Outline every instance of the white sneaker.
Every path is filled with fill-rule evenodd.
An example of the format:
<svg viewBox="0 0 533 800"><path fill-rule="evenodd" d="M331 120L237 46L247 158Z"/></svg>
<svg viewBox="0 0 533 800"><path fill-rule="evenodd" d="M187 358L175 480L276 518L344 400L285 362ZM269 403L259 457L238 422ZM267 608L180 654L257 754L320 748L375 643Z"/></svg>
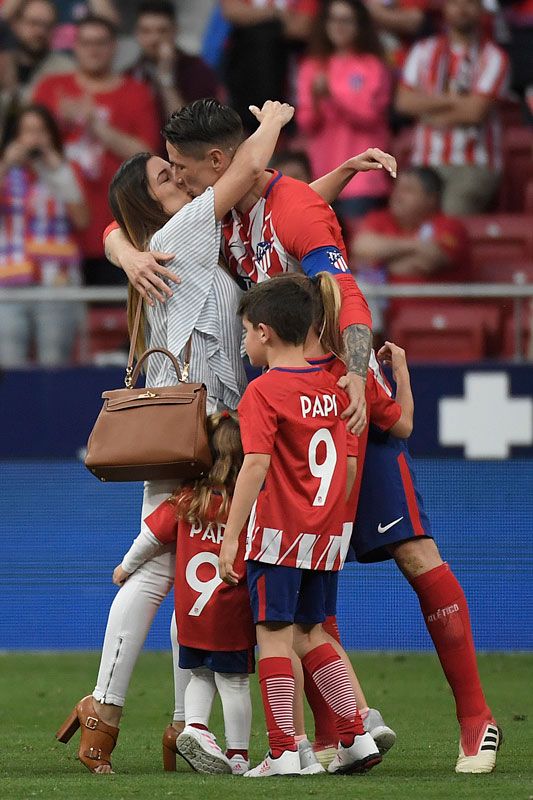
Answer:
<svg viewBox="0 0 533 800"><path fill-rule="evenodd" d="M195 728L187 725L176 741L176 750L189 764L195 771L205 774L231 774L232 770L231 764L218 745L215 736L210 732Z"/></svg>
<svg viewBox="0 0 533 800"><path fill-rule="evenodd" d="M298 749L300 764L300 771L302 775L311 775L325 773L325 769L319 762L313 750L311 743L306 738L298 743Z"/></svg>
<svg viewBox="0 0 533 800"><path fill-rule="evenodd" d="M231 770L233 775L244 775L250 768L250 761L245 759L242 755L237 754L228 759L231 766Z"/></svg>
<svg viewBox="0 0 533 800"><path fill-rule="evenodd" d="M382 758L376 745L372 737L368 732L360 735L356 735L353 744L349 747L345 747L339 743L336 756L330 764L328 768L329 773L343 774L360 773L365 772L381 762Z"/></svg>
<svg viewBox="0 0 533 800"><path fill-rule="evenodd" d="M462 740L459 744L459 753L455 768L456 773L490 773L495 769L497 752L502 742L502 736L501 731L494 721L489 721L484 728L472 753L466 754L464 750Z"/></svg>
<svg viewBox="0 0 533 800"><path fill-rule="evenodd" d="M255 778L271 777L276 775L297 776L301 775L300 766L300 759L298 750L292 751L286 750L278 758L274 759L269 752L264 759L259 765L245 773L244 777Z"/></svg>
<svg viewBox="0 0 533 800"><path fill-rule="evenodd" d="M389 727L385 723L382 716L378 710L370 708L363 722L365 731L370 733L382 755L389 751L395 743L397 737L395 732Z"/></svg>

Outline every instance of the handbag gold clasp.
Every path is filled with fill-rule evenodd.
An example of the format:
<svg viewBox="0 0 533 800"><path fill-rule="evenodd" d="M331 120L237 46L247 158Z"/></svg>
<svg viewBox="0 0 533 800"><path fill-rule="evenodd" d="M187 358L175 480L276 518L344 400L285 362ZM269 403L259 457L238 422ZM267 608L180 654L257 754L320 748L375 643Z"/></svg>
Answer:
<svg viewBox="0 0 533 800"><path fill-rule="evenodd" d="M146 392L139 395L134 399L141 399L152 398L157 397L157 394L150 391L146 391Z"/></svg>

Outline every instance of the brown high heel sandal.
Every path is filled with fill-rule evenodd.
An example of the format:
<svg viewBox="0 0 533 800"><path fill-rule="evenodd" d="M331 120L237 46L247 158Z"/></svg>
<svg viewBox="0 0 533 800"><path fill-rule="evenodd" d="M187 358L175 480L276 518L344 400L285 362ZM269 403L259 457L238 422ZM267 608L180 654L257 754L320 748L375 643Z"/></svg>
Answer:
<svg viewBox="0 0 533 800"><path fill-rule="evenodd" d="M162 739L163 765L166 772L176 772L176 754L177 756L176 742L182 731L183 730L177 731L172 724L169 724L164 731ZM182 727L186 727L184 723Z"/></svg>
<svg viewBox="0 0 533 800"><path fill-rule="evenodd" d="M80 700L63 724L56 733L56 738L61 742L66 744L73 736L77 729L81 727L81 735L78 758L93 774L99 766L106 765L111 766L110 756L116 744L120 728L110 726L103 722L94 711L93 696L89 695Z"/></svg>

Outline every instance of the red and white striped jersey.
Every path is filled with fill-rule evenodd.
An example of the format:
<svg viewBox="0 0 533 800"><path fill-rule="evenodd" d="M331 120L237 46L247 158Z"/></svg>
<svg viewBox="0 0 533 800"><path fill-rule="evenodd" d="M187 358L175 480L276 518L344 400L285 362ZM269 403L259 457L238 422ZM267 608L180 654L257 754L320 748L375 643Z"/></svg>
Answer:
<svg viewBox="0 0 533 800"><path fill-rule="evenodd" d="M313 570L338 570L341 565L341 548L345 511L347 475L347 456L357 456L357 442L354 436L348 442L345 422L340 416L348 404L347 395L337 387L337 379L321 368L309 366L302 368L273 368L249 384L238 407L244 454L266 454L271 456L270 465L262 488L250 517L245 558L266 563Z"/></svg>
<svg viewBox="0 0 533 800"><path fill-rule="evenodd" d="M505 97L508 91L509 77L509 63L506 53L488 38L468 48L461 48L451 45L447 36L436 36L419 42L413 46L405 62L402 78L403 84L409 88L435 94L450 92L467 95L481 95L497 100ZM415 165L439 166L444 165L469 165L486 166L499 171L502 165L500 122L496 108L492 108L486 120L480 125L466 125L449 128L437 128L421 122L416 126L412 160Z"/></svg>
<svg viewBox="0 0 533 800"><path fill-rule="evenodd" d="M309 275L324 270L339 274L350 274L346 261L346 252L341 230L334 212L313 189L303 182L284 176L279 171L272 171L272 177L260 197L248 212L240 212L234 208L224 219L222 224L223 248L230 270L237 280L245 289L283 272L305 271Z"/></svg>

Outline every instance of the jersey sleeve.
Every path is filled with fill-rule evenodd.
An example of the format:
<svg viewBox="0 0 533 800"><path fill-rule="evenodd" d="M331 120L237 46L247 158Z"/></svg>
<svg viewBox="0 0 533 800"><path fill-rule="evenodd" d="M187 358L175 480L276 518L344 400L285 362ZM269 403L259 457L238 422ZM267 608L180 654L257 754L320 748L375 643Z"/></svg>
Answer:
<svg viewBox="0 0 533 800"><path fill-rule="evenodd" d="M105 248L105 244L107 237L111 232L120 228L119 224L114 220L105 228L103 235L103 243Z"/></svg>
<svg viewBox="0 0 533 800"><path fill-rule="evenodd" d="M472 88L472 94L481 95L495 99L503 99L507 97L509 89L510 76L509 59L505 52L491 43L487 46L482 54L483 66Z"/></svg>
<svg viewBox="0 0 533 800"><path fill-rule="evenodd" d="M400 418L402 411L401 407L385 390L375 378L370 370L367 377L369 393L370 408L369 413L369 421L383 431L387 431L396 424Z"/></svg>
<svg viewBox="0 0 533 800"><path fill-rule="evenodd" d="M175 541L177 536L178 521L176 515L176 510L174 504L166 500L142 521L146 526L161 543L167 544Z"/></svg>
<svg viewBox="0 0 533 800"><path fill-rule="evenodd" d="M347 432L347 453L348 457L357 457L359 453L359 437L349 432Z"/></svg>
<svg viewBox="0 0 533 800"><path fill-rule="evenodd" d="M423 60L424 48L422 42L414 45L410 50L407 56L403 69L401 79L401 83L408 88L415 89L419 88L421 71L423 67Z"/></svg>
<svg viewBox="0 0 533 800"><path fill-rule="evenodd" d="M238 406L239 421L244 454L261 454L272 455L276 434L278 427L278 415L274 407L258 384L259 378L249 384Z"/></svg>

